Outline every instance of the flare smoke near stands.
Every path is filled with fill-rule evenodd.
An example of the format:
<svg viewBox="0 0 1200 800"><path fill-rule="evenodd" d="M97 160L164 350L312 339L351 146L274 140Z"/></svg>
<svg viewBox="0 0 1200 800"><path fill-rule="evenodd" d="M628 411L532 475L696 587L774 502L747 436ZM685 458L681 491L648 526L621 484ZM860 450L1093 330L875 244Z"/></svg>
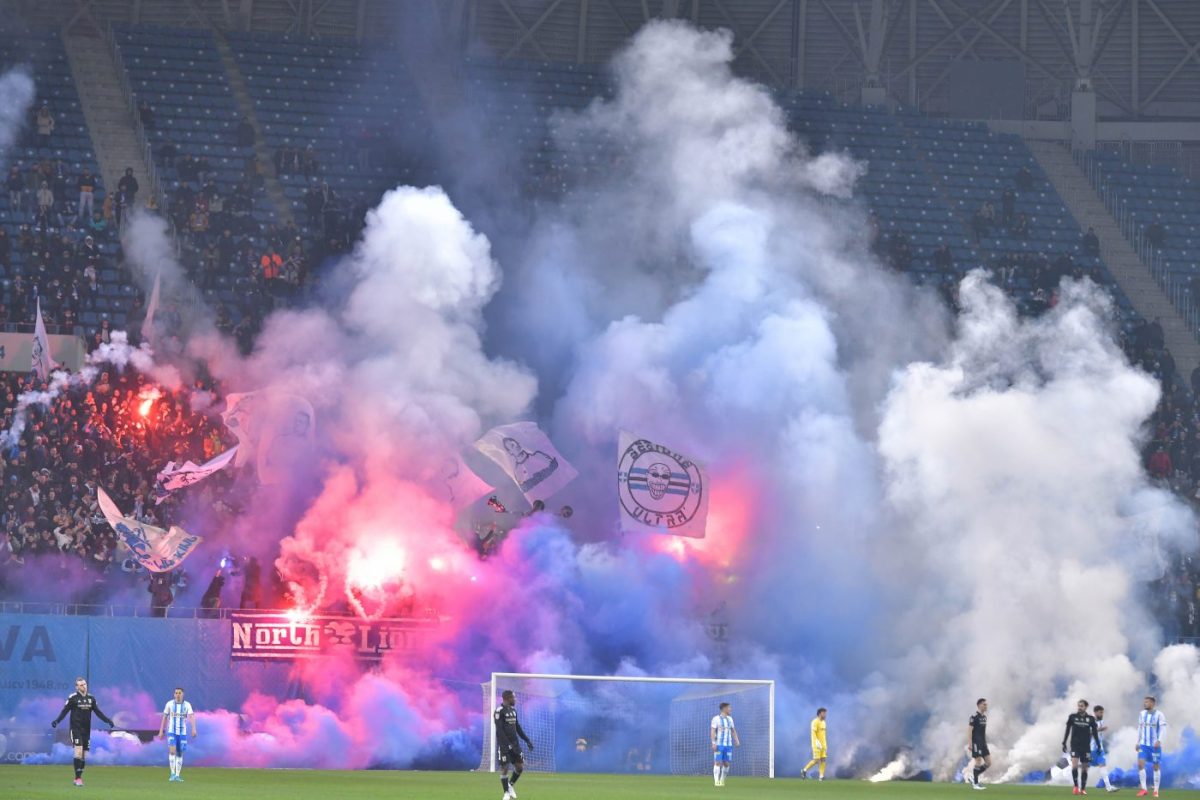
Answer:
<svg viewBox="0 0 1200 800"><path fill-rule="evenodd" d="M656 20L625 1L607 4L624 35L594 64L584 2L573 65L543 39L567 23L536 2L507 9L526 33L499 48L502 5L477 2L465 46L450 11L361 9L390 33L386 46L331 36L317 19L293 37L243 22L174 30L114 21L109 48L149 161L110 173L72 36L10 31L0 85L0 153L12 171L0 226L5 328L0 646L0 732L45 728L77 675L87 675L122 730L153 730L172 687L184 685L202 731L186 751L191 766L466 769L491 767L499 689L512 688L535 743L522 792L540 770L706 774L724 701L739 724L730 775L797 776L809 759L813 711L828 708L828 778L963 780L966 719L988 698L989 782L1067 782L1058 734L1081 696L1105 705L1112 780L1132 785L1142 697L1153 694L1166 717L1161 780L1176 788L1200 782L1196 503L1200 374L1191 291L1171 265L1200 251L1200 190L1185 175L1194 140L1153 165L1096 144L1117 91L1063 63L1066 90L1035 102L1042 119L1018 123L1006 109L960 110L960 78L925 98L925 67L912 66L914 102L879 77L908 5L876 0L858 26L865 75L845 98L806 85L804 52L796 51L790 80L773 66L779 30L769 20L751 36L709 2L666 4ZM1118 3L1066 2L1074 49L1132 33ZM96 731L91 763L159 765L163 746ZM1113 223L1088 232L1061 175L1121 199ZM47 736L30 743L25 763L69 763L72 748ZM967 19L962 64L992 63L992 43ZM1195 95L1159 109L1196 122ZM1003 106L1006 71L997 66L984 83ZM1085 96L1091 96L1092 141L1080 141ZM809 10L784 10L802 41ZM1016 79L1018 118L1035 101ZM1200 88L1200 72L1185 59L1182 79ZM1144 93L1132 116L1158 108ZM1189 9L1179 29L1200 36ZM55 361L73 343L88 355Z"/></svg>

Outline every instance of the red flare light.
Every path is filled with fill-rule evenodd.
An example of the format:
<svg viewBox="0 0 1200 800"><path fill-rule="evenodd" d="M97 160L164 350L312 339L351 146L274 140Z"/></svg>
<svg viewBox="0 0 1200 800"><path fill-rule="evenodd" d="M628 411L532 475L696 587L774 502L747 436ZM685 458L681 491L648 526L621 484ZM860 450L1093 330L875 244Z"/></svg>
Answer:
<svg viewBox="0 0 1200 800"><path fill-rule="evenodd" d="M154 402L162 396L161 391L156 387L147 387L139 393L140 402L138 408L138 414L144 418L148 416L153 406Z"/></svg>

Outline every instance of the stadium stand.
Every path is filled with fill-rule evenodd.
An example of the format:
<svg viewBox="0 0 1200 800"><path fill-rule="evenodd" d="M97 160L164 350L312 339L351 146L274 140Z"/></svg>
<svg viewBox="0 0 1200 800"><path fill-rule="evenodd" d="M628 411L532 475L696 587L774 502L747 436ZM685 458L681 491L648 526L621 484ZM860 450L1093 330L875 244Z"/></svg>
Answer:
<svg viewBox="0 0 1200 800"><path fill-rule="evenodd" d="M397 56L343 40L231 31L224 34L275 163L258 164L253 133L240 115L213 33L207 30L121 27L114 34L135 98L154 118L147 127L186 265L218 312L220 324L247 348L263 315L290 296L278 283L295 285L325 257L345 250L357 235L365 211L389 188L400 183L437 181L427 154L431 127L413 80ZM1146 451L1147 468L1161 481L1191 494L1200 475L1195 404L1153 324L1140 320L1020 137L991 133L984 125L848 105L821 91L780 91L776 96L791 126L813 151L846 150L868 165L859 192L871 215L880 259L954 301L955 279L978 265L991 268L1025 313L1039 313L1055 303L1054 290L1063 274L1091 275L1116 298L1127 353L1163 381L1165 392ZM611 90L605 72L576 64L474 60L465 65L464 100L494 140L507 142L527 192L552 197L564 192L568 176L599 174L617 157L598 142L556 141L550 132L555 111L580 109ZM1134 235L1143 240L1152 221L1161 226L1160 256L1176 274L1194 277L1200 232L1195 224L1200 201L1195 185L1170 168L1136 166L1100 153L1093 167L1108 191L1127 205ZM33 39L40 98L48 101L57 121L49 149L38 147L35 126L16 157L25 173L41 158L63 159L74 176L85 167L98 172L59 39ZM95 295L87 298L78 321L85 328L105 320L122 327L138 294L116 270L116 244L108 239L100 247L104 262ZM1165 585L1186 630L1197 631L1194 568L1182 561ZM12 321L30 321L31 313L12 292L15 274L26 271L18 288L28 293L30 257L13 248L12 264L4 264L5 297ZM283 226L264 189L263 174L276 174L299 227ZM28 207L34 196L28 182L19 194L0 198L7 235L17 238L23 218L13 201ZM275 275L271 254L287 254L292 274ZM6 521L11 533L32 521L24 510ZM26 384L11 384L5 408ZM128 503L150 488L129 486ZM41 530L38 547L53 546ZM47 302L52 320L61 309ZM230 227L232 243L220 234Z"/></svg>

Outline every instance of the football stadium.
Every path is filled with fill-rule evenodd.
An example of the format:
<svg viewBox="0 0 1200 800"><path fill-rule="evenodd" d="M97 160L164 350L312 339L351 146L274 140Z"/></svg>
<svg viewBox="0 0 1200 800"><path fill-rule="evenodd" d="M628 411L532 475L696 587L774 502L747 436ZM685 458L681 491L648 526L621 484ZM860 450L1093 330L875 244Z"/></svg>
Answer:
<svg viewBox="0 0 1200 800"><path fill-rule="evenodd" d="M0 798L158 797L608 800L618 798L936 798L978 791L1028 799L1087 794L1183 795L1200 789L1200 10L1198 0L0 0L0 665Z"/></svg>

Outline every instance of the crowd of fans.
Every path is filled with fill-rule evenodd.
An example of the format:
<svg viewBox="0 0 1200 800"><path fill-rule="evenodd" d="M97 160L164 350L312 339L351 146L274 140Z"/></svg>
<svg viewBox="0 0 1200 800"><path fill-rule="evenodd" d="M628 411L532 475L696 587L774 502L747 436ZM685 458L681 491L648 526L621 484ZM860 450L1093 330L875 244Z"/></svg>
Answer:
<svg viewBox="0 0 1200 800"><path fill-rule="evenodd" d="M220 419L189 411L187 394L153 392L145 377L131 370L120 371L108 366L91 386L70 386L48 405L33 404L23 411L26 425L17 438L4 446L0 468L4 489L4 506L0 514L0 583L19 581L21 569L32 556L39 556L39 570L49 565L69 574L71 561L81 561L90 568L103 596L114 573L137 573L135 562L118 562L116 539L97 506L96 487L102 487L125 513L162 528L182 521L183 506L173 498L157 506L153 475L168 461L211 457L231 445ZM0 378L0 403L5 431L13 428L20 394L47 388L36 376L5 373ZM230 478L218 475L198 489L207 508L233 511Z"/></svg>
<svg viewBox="0 0 1200 800"><path fill-rule="evenodd" d="M78 576L80 563L91 578L77 585L76 602L100 601L131 581L146 580L159 608L186 577L181 571L151 581L133 559L119 558L122 550L96 505L96 487L103 486L120 508L146 523L163 527L181 522L182 508L174 498L155 504L154 475L168 460L205 459L231 445L220 419L188 410L188 393L165 394L142 410L145 379L136 373L107 368L91 388L70 388L48 406L30 405L23 433L0 452L5 504L0 514L0 597L6 584L23 585L24 566L37 562L39 576L49 571ZM164 214L152 193L142 190L131 169L126 169L114 191L105 193L100 179L85 166L76 171L55 155L55 121L47 103L36 108L27 143L36 158L12 164L5 182L10 216L18 225L15 237L0 225L0 263L7 278L0 301L0 324L31 327L39 304L49 332L83 336L91 351L111 341L113 330L124 326L135 339L144 315L145 296L120 282L106 287L104 277L127 276L120 235L134 208ZM205 159L181 155L177 161L180 175L167 210L179 242L181 259L198 287L228 286L237 304L215 302L216 323L248 349L261 319L280 303L294 298L310 269L295 226L260 228L251 216L254 182L249 176L225 196L217 191L214 174ZM238 507L233 474L219 474L195 489L200 507L231 520ZM0 372L0 411L4 431L12 428L20 394L47 388L34 376ZM179 306L169 298L158 309L155 326L168 332L179 329ZM102 294L112 298L94 325L85 329L80 320ZM249 566L245 603L260 603L256 569ZM154 126L153 110L144 102L139 109L143 124Z"/></svg>

